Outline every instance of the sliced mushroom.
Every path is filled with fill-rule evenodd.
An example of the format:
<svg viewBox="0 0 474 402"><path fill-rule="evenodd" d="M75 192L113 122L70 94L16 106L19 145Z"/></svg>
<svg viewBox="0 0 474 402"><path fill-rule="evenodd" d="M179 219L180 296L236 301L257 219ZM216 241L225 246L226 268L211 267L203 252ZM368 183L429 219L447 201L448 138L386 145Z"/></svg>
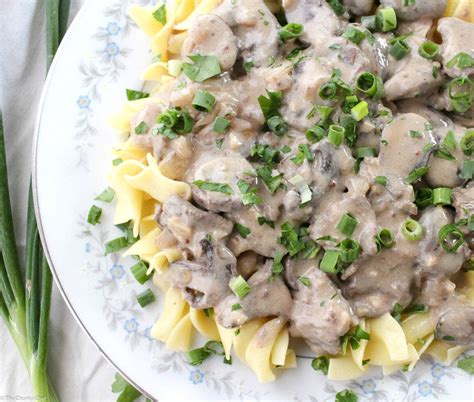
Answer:
<svg viewBox="0 0 474 402"><path fill-rule="evenodd" d="M251 164L245 159L241 157L219 157L211 160L202 164L195 170L192 189L194 199L197 204L211 211L220 212L228 212L242 206L241 196L241 192L238 186L238 181L243 181L247 183L251 186L256 184L255 179L252 175L254 170ZM218 191L210 189L206 189L195 182L198 181L226 185L226 189Z"/></svg>
<svg viewBox="0 0 474 402"><path fill-rule="evenodd" d="M262 0L240 0L237 2L230 0L225 0L213 13L221 17L232 29L235 35L238 39L238 44L239 56L245 61L253 61L257 67L268 65L270 58L277 56L280 42L278 34L279 25L275 17Z"/></svg>
<svg viewBox="0 0 474 402"><path fill-rule="evenodd" d="M234 295L230 295L217 306L217 319L220 324L227 328L237 327L254 318L279 316L277 317L289 318L292 306L292 301L290 293L280 276L273 276L271 269L273 262L269 261L247 280L251 289L250 293L242 299Z"/></svg>
<svg viewBox="0 0 474 402"><path fill-rule="evenodd" d="M199 54L204 55L213 55L217 57L223 71L229 70L235 63L237 56L237 39L230 28L223 19L216 15L212 14L206 14L196 18L189 30L186 38L183 44L182 53L185 55Z"/></svg>
<svg viewBox="0 0 474 402"><path fill-rule="evenodd" d="M201 245L205 253L201 258L193 262L184 260L177 261L171 264L169 271L172 285L181 290L185 299L188 300L192 307L200 309L214 307L228 296L231 292L229 285L229 281L236 272L236 258L228 249L221 244L212 244L207 240L203 238Z"/></svg>
<svg viewBox="0 0 474 402"><path fill-rule="evenodd" d="M202 248L201 241L209 237L216 241L222 240L230 234L233 226L232 222L216 214L199 209L177 196L173 196L168 199L163 206L163 210L159 218L160 224L169 230L179 242L181 247L189 249L196 258L202 255Z"/></svg>
<svg viewBox="0 0 474 402"><path fill-rule="evenodd" d="M296 284L296 290L292 292L294 303L291 317L292 323L290 330L292 334L303 338L313 351L319 354L337 354L340 350L340 337L344 335L350 328L352 320L351 310L349 304L340 293L340 292L325 273L313 266L302 275L306 278L305 284L299 280Z"/></svg>
<svg viewBox="0 0 474 402"><path fill-rule="evenodd" d="M447 0L417 0L411 4L405 0L380 0L381 4L386 7L393 7L397 13L397 17L405 21L413 21L422 18L428 18L433 19L440 18L443 14L447 5Z"/></svg>

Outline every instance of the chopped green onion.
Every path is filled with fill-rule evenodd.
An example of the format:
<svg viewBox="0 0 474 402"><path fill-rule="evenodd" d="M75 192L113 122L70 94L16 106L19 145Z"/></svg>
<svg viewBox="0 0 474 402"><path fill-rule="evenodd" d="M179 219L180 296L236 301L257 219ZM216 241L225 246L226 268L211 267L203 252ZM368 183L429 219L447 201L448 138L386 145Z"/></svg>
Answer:
<svg viewBox="0 0 474 402"><path fill-rule="evenodd" d="M376 237L376 240L378 244L380 244L381 247L388 248L392 247L395 241L395 238L391 230L387 228L385 228L380 230Z"/></svg>
<svg viewBox="0 0 474 402"><path fill-rule="evenodd" d="M210 92L206 91L199 90L196 94L192 102L192 106L197 110L205 112L211 112L214 106L216 100L214 96Z"/></svg>
<svg viewBox="0 0 474 402"><path fill-rule="evenodd" d="M422 225L418 222L412 219L406 219L402 225L402 232L406 239L412 241L418 241L422 239L424 235L424 231Z"/></svg>
<svg viewBox="0 0 474 402"><path fill-rule="evenodd" d="M232 303L231 310L232 311L236 311L242 309L242 308L241 304L237 303L233 304Z"/></svg>
<svg viewBox="0 0 474 402"><path fill-rule="evenodd" d="M154 293L149 289L148 289L143 292L137 295L137 297L136 297L138 302L142 308L148 305L156 300Z"/></svg>
<svg viewBox="0 0 474 402"><path fill-rule="evenodd" d="M449 188L435 188L433 191L433 204L436 205L449 205L451 204L452 194L452 190Z"/></svg>
<svg viewBox="0 0 474 402"><path fill-rule="evenodd" d="M325 375L329 374L328 373L329 365L329 361L328 357L324 356L321 356L314 358L311 363L311 367L316 371L320 370Z"/></svg>
<svg viewBox="0 0 474 402"><path fill-rule="evenodd" d="M246 238L250 235L251 231L249 228L241 224L237 223L235 223L234 226L237 231L241 237L245 239Z"/></svg>
<svg viewBox="0 0 474 402"><path fill-rule="evenodd" d="M464 52L460 52L449 61L446 65L447 68L452 68L456 66L461 69L469 68L474 66L474 58L468 54Z"/></svg>
<svg viewBox="0 0 474 402"><path fill-rule="evenodd" d="M105 255L107 255L111 253L116 252L122 249L127 247L129 244L127 237L120 237L105 243Z"/></svg>
<svg viewBox="0 0 474 402"><path fill-rule="evenodd" d="M409 314L417 314L424 313L428 312L429 309L428 306L427 306L423 304L410 304L404 311L404 313Z"/></svg>
<svg viewBox="0 0 474 402"><path fill-rule="evenodd" d="M280 29L278 33L280 38L284 43L288 40L296 38L302 35L304 30L304 26L302 24L296 23L289 23Z"/></svg>
<svg viewBox="0 0 474 402"><path fill-rule="evenodd" d="M377 101L381 98L384 88L382 79L378 76L369 72L365 72L360 74L357 78L356 83L356 89Z"/></svg>
<svg viewBox="0 0 474 402"><path fill-rule="evenodd" d="M375 182L376 183L383 186L387 186L387 177L385 176L376 176L374 180Z"/></svg>
<svg viewBox="0 0 474 402"><path fill-rule="evenodd" d="M117 159L112 160L112 164L113 166L117 166L121 164L123 161L123 159L119 158L115 158Z"/></svg>
<svg viewBox="0 0 474 402"><path fill-rule="evenodd" d="M322 259L320 263L319 269L324 272L331 273L337 273L339 268L338 265L339 265L340 255L340 251L336 250L326 250Z"/></svg>
<svg viewBox="0 0 474 402"><path fill-rule="evenodd" d="M138 135L146 134L148 132L149 128L149 126L143 121L141 121L135 128L134 132Z"/></svg>
<svg viewBox="0 0 474 402"><path fill-rule="evenodd" d="M243 65L245 72L248 74L255 65L254 61L250 60L251 61L244 62Z"/></svg>
<svg viewBox="0 0 474 402"><path fill-rule="evenodd" d="M109 203L112 201L115 195L115 191L112 188L108 187L105 190L96 197L93 199Z"/></svg>
<svg viewBox="0 0 474 402"><path fill-rule="evenodd" d="M271 117L280 115L278 111L281 105L282 99L282 91L277 91L273 92L266 90L268 98L263 95L258 97L258 101L263 114L266 120L270 119Z"/></svg>
<svg viewBox="0 0 474 402"><path fill-rule="evenodd" d="M126 89L126 92L127 100L131 101L146 98L148 98L150 94L145 92L128 89Z"/></svg>
<svg viewBox="0 0 474 402"><path fill-rule="evenodd" d="M199 348L192 350L187 353L189 363L194 366L202 364L203 361L209 357L211 353L203 347L204 348Z"/></svg>
<svg viewBox="0 0 474 402"><path fill-rule="evenodd" d="M324 100L330 100L336 98L337 92L337 84L331 81L329 81L322 85L320 89L319 94L320 98Z"/></svg>
<svg viewBox="0 0 474 402"><path fill-rule="evenodd" d="M417 190L416 191L415 198L415 202L418 207L421 208L427 207L433 203L433 190L429 188L421 188Z"/></svg>
<svg viewBox="0 0 474 402"><path fill-rule="evenodd" d="M351 263L355 261L359 256L361 252L361 247L359 243L355 240L347 238L342 241L339 245L340 255L342 261L346 263Z"/></svg>
<svg viewBox="0 0 474 402"><path fill-rule="evenodd" d="M321 247L312 240L309 240L305 242L305 248L303 249L301 254L302 258L307 259L315 259L321 249Z"/></svg>
<svg viewBox="0 0 474 402"><path fill-rule="evenodd" d="M295 256L297 254L305 248L305 244L303 240L301 240L300 235L297 228L290 223L286 222L281 225L281 235L277 242L285 246L289 253L291 257Z"/></svg>
<svg viewBox="0 0 474 402"><path fill-rule="evenodd" d="M320 141L326 136L326 132L325 131L321 126L317 125L315 125L307 130L305 134L306 138L312 143L315 143Z"/></svg>
<svg viewBox="0 0 474 402"><path fill-rule="evenodd" d="M353 118L357 121L360 121L366 117L369 113L368 107L368 103L365 101L361 101L355 106L351 109L351 114Z"/></svg>
<svg viewBox="0 0 474 402"><path fill-rule="evenodd" d="M468 180L472 179L474 176L474 160L465 160L463 164L463 169L460 175L461 178Z"/></svg>
<svg viewBox="0 0 474 402"><path fill-rule="evenodd" d="M280 188L281 183L283 179L283 173L275 175L274 177L272 174L272 170L269 166L264 166L256 169L257 173L257 174L263 181L268 190L273 194Z"/></svg>
<svg viewBox="0 0 474 402"><path fill-rule="evenodd" d="M474 86L474 82L470 78L466 77L456 77L449 82L447 86L448 90L448 94L451 99L451 103L454 111L458 113L465 113L471 108L473 100Z"/></svg>
<svg viewBox="0 0 474 402"><path fill-rule="evenodd" d="M474 130L470 130L472 131L467 131L460 141L460 145L461 149L466 156L471 156L474 152Z"/></svg>
<svg viewBox="0 0 474 402"><path fill-rule="evenodd" d="M474 373L474 356L470 356L470 357L465 358L458 361L457 366L459 368L463 370L469 374L473 375Z"/></svg>
<svg viewBox="0 0 474 402"><path fill-rule="evenodd" d="M231 289L234 293L239 299L243 299L251 290L251 288L245 280L240 274L238 277L234 277L230 280L229 285Z"/></svg>
<svg viewBox="0 0 474 402"><path fill-rule="evenodd" d="M439 53L439 47L436 43L429 41L425 41L425 42L421 44L419 48L419 52L420 56L426 59L431 60L435 58Z"/></svg>
<svg viewBox="0 0 474 402"><path fill-rule="evenodd" d="M278 136L282 136L286 134L288 131L289 127L287 123L285 122L281 116L273 116L267 120L268 129Z"/></svg>
<svg viewBox="0 0 474 402"><path fill-rule="evenodd" d="M392 313L391 314L394 319L399 322L400 322L401 318L401 314L403 313L403 306L397 302L393 307Z"/></svg>
<svg viewBox="0 0 474 402"><path fill-rule="evenodd" d="M206 181L201 180L197 180L192 183L195 185L199 188L203 190L215 192L218 192L229 195L235 194L234 193L232 189L228 184L222 183L217 183Z"/></svg>
<svg viewBox="0 0 474 402"><path fill-rule="evenodd" d="M151 275L147 275L147 272L148 268L145 262L141 260L140 261L131 267L130 269L133 275L137 281L141 284L143 284L151 278Z"/></svg>
<svg viewBox="0 0 474 402"><path fill-rule="evenodd" d="M446 252L450 253L454 253L461 247L464 242L464 234L460 230L456 224L447 224L440 229L438 233L438 239L440 244Z"/></svg>
<svg viewBox="0 0 474 402"><path fill-rule="evenodd" d="M366 33L355 28L351 26L348 26L345 31L342 37L356 44L360 44L361 41L365 39L366 35Z"/></svg>
<svg viewBox="0 0 474 402"><path fill-rule="evenodd" d="M257 219L257 221L259 224L261 226L265 224L273 228L275 228L275 225L273 221L269 220L265 217L263 216L259 216Z"/></svg>
<svg viewBox="0 0 474 402"><path fill-rule="evenodd" d="M350 147L354 147L356 143L358 135L357 130L357 125L358 123L349 115L343 115L339 120L339 125L344 128L344 136L347 143Z"/></svg>
<svg viewBox="0 0 474 402"><path fill-rule="evenodd" d="M356 155L358 159L368 157L374 157L376 153L376 152L375 148L369 147L360 147L362 148L358 148L356 152Z"/></svg>
<svg viewBox="0 0 474 402"><path fill-rule="evenodd" d="M338 224L337 223L337 228L340 232L346 236L351 236L355 229L358 224L358 222L351 214L347 213L345 213L341 218Z"/></svg>
<svg viewBox="0 0 474 402"><path fill-rule="evenodd" d="M200 83L208 79L216 76L221 74L221 70L218 58L212 55L207 56L205 55L191 55L187 57L193 62L191 63L183 63L183 71L186 76L192 81Z"/></svg>
<svg viewBox="0 0 474 402"><path fill-rule="evenodd" d="M334 108L328 106L320 105L321 106L316 106L316 110L320 113L321 118L321 122L323 123L327 121L334 110Z"/></svg>
<svg viewBox="0 0 474 402"><path fill-rule="evenodd" d="M308 277L300 276L298 279L304 286L309 287L311 284L311 282L309 278Z"/></svg>
<svg viewBox="0 0 474 402"><path fill-rule="evenodd" d="M410 184L414 183L420 179L428 172L429 168L430 167L419 167L421 168L416 168L410 172L410 173L404 180L405 184Z"/></svg>
<svg viewBox="0 0 474 402"><path fill-rule="evenodd" d="M326 0L328 4L332 9L337 16L341 16L345 11L345 9L343 5L340 0Z"/></svg>
<svg viewBox="0 0 474 402"><path fill-rule="evenodd" d="M358 401L358 397L356 393L355 393L351 390L346 389L337 393L335 397L335 402L356 402Z"/></svg>
<svg viewBox="0 0 474 402"><path fill-rule="evenodd" d="M186 134L191 132L193 125L193 121L187 110L182 110L178 108L172 108L163 112L157 117L156 121L159 125L152 131L152 135L162 134L164 136L170 139L177 138L177 135Z"/></svg>
<svg viewBox="0 0 474 402"><path fill-rule="evenodd" d="M362 16L361 18L361 22L362 26L366 28L371 31L375 31L377 28L377 20L375 15L370 15L372 16Z"/></svg>
<svg viewBox="0 0 474 402"><path fill-rule="evenodd" d="M163 4L155 10L152 14L155 19L163 25L166 25L167 19L166 11L166 7L165 4Z"/></svg>
<svg viewBox="0 0 474 402"><path fill-rule="evenodd" d="M329 128L328 138L329 142L333 144L334 146L338 147L342 144L344 137L345 130L344 127L337 125L331 125Z"/></svg>
<svg viewBox="0 0 474 402"><path fill-rule="evenodd" d="M383 8L378 11L376 16L376 20L378 28L383 32L387 32L393 30L397 28L397 18L395 10L391 7Z"/></svg>
<svg viewBox="0 0 474 402"><path fill-rule="evenodd" d="M389 51L390 55L392 55L396 60L400 60L410 53L411 49L405 39L401 38L395 38L394 40L390 41L391 45L392 45Z"/></svg>
<svg viewBox="0 0 474 402"><path fill-rule="evenodd" d="M100 223L100 218L102 214L102 209L94 205L92 205L88 213L87 222L92 225L97 225L95 224Z"/></svg>
<svg viewBox="0 0 474 402"><path fill-rule="evenodd" d="M225 354L224 348L222 343L223 342L212 340L206 343L204 347L209 353L220 356L226 355Z"/></svg>
<svg viewBox="0 0 474 402"><path fill-rule="evenodd" d="M285 255L285 254L279 251L276 251L273 257L272 270L272 275L275 276L279 275L283 272L284 268L282 261Z"/></svg>
<svg viewBox="0 0 474 402"><path fill-rule="evenodd" d="M314 160L314 155L311 151L308 145L309 144L299 144L298 148L298 152L295 157L294 157L290 160L297 165L301 165L305 159L309 162L315 161Z"/></svg>
<svg viewBox="0 0 474 402"><path fill-rule="evenodd" d="M214 313L214 309L211 307L212 308L207 308L203 309L203 311L206 317L210 318L212 317Z"/></svg>
<svg viewBox="0 0 474 402"><path fill-rule="evenodd" d="M230 125L230 121L223 117L221 117L220 116L216 118L213 124L213 129L216 133L221 134L225 134L228 129Z"/></svg>

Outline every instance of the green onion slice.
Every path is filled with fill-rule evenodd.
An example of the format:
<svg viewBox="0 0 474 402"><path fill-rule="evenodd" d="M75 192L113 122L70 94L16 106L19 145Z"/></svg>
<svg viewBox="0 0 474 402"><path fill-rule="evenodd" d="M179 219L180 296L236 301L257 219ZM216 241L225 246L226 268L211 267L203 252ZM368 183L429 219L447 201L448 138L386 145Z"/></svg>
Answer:
<svg viewBox="0 0 474 402"><path fill-rule="evenodd" d="M340 255L342 261L346 263L351 263L355 261L359 256L361 252L361 247L359 243L355 240L347 238L342 241L339 245Z"/></svg>
<svg viewBox="0 0 474 402"><path fill-rule="evenodd" d="M289 128L288 123L285 122L281 116L273 116L267 120L267 124L269 129L275 134L280 137L284 135L288 132Z"/></svg>
<svg viewBox="0 0 474 402"><path fill-rule="evenodd" d="M421 168L416 168L410 172L410 173L404 180L405 184L410 184L414 183L420 179L428 172L429 168L430 167L419 167Z"/></svg>
<svg viewBox="0 0 474 402"><path fill-rule="evenodd" d="M365 72L360 74L357 78L356 83L356 89L377 101L381 98L384 88L382 79L378 76L369 72Z"/></svg>
<svg viewBox="0 0 474 402"><path fill-rule="evenodd" d="M324 356L320 356L315 358L314 358L311 363L311 367L316 371L322 371L323 374L326 375L328 374L329 365L329 361L328 357Z"/></svg>
<svg viewBox="0 0 474 402"><path fill-rule="evenodd" d="M355 106L351 109L351 114L354 119L359 122L367 116L368 116L369 112L368 107L368 103L365 101L361 101Z"/></svg>
<svg viewBox="0 0 474 402"><path fill-rule="evenodd" d="M470 130L472 131L467 131L463 137L461 139L460 143L461 149L466 156L471 156L474 152L474 130Z"/></svg>
<svg viewBox="0 0 474 402"><path fill-rule="evenodd" d="M435 188L433 191L433 204L436 205L449 205L451 204L452 196L452 190L449 188Z"/></svg>
<svg viewBox="0 0 474 402"><path fill-rule="evenodd" d="M199 83L216 76L221 74L221 70L218 58L212 55L191 55L187 57L193 62L191 63L183 63L183 71L186 76L191 80Z"/></svg>
<svg viewBox="0 0 474 402"><path fill-rule="evenodd" d="M302 24L296 23L289 23L280 29L278 33L280 38L284 43L288 40L296 38L302 35L304 31L304 27Z"/></svg>
<svg viewBox="0 0 474 402"><path fill-rule="evenodd" d="M111 253L116 252L122 249L127 247L129 244L127 237L120 237L105 243L105 255L107 255Z"/></svg>
<svg viewBox="0 0 474 402"><path fill-rule="evenodd" d="M366 36L366 33L355 28L351 26L348 26L342 36L344 38L356 44L358 44L364 40Z"/></svg>
<svg viewBox="0 0 474 402"><path fill-rule="evenodd" d="M334 146L338 147L342 144L344 137L345 130L344 127L337 125L331 125L329 128L328 139Z"/></svg>
<svg viewBox="0 0 474 402"><path fill-rule="evenodd" d="M439 53L439 47L436 43L429 41L425 41L425 42L421 44L419 48L419 52L420 56L429 60L431 60L435 58Z"/></svg>
<svg viewBox="0 0 474 402"><path fill-rule="evenodd" d="M418 222L412 219L407 219L402 225L402 232L406 239L410 240L411 241L418 241L422 239L424 235L424 231L422 225Z"/></svg>
<svg viewBox="0 0 474 402"><path fill-rule="evenodd" d="M115 195L115 191L112 188L108 187L105 190L96 197L93 199L96 200L101 201L109 203L112 201Z"/></svg>
<svg viewBox="0 0 474 402"><path fill-rule="evenodd" d="M337 273L339 269L340 251L336 250L326 250L322 259L319 267L321 271L329 273Z"/></svg>
<svg viewBox="0 0 474 402"><path fill-rule="evenodd" d="M207 91L205 91L199 90L196 94L192 102L192 106L197 110L205 112L211 112L215 104L216 100L214 96L214 95Z"/></svg>
<svg viewBox="0 0 474 402"><path fill-rule="evenodd" d="M233 277L230 281L229 285L231 289L234 293L239 299L243 299L251 290L251 288L245 280L240 274L238 277Z"/></svg>
<svg viewBox="0 0 474 402"><path fill-rule="evenodd" d="M88 213L87 222L92 225L97 225L95 224L100 223L100 219L102 214L102 209L94 205L92 205Z"/></svg>
<svg viewBox="0 0 474 402"><path fill-rule="evenodd" d="M432 204L433 204L433 190L429 188L425 187L416 190L415 201L416 205L420 208L424 208Z"/></svg>
<svg viewBox="0 0 474 402"><path fill-rule="evenodd" d="M197 180L192 183L195 185L199 188L203 190L215 192L219 192L227 195L231 195L235 193L233 192L232 188L227 184L223 183L218 183L200 180Z"/></svg>
<svg viewBox="0 0 474 402"><path fill-rule="evenodd" d="M386 228L382 228L377 235L376 239L378 244L385 248L389 248L393 246L395 239L393 232L390 229Z"/></svg>
<svg viewBox="0 0 474 402"><path fill-rule="evenodd" d="M392 45L389 51L390 55L392 55L396 60L400 60L410 53L411 49L405 39L401 38L396 38L390 42Z"/></svg>
<svg viewBox="0 0 474 402"><path fill-rule="evenodd" d="M148 268L145 262L141 260L139 262L133 265L130 269L133 275L137 281L141 284L143 284L148 281L151 277L151 275L147 275L147 272Z"/></svg>
<svg viewBox="0 0 474 402"><path fill-rule="evenodd" d="M230 126L230 121L223 117L221 117L220 116L216 118L213 124L213 129L216 133L221 134L225 134Z"/></svg>
<svg viewBox="0 0 474 402"><path fill-rule="evenodd" d="M391 7L383 8L378 11L376 16L376 20L378 28L383 32L387 32L393 30L397 27L397 18L395 10Z"/></svg>
<svg viewBox="0 0 474 402"><path fill-rule="evenodd" d="M358 224L358 222L351 214L347 213L345 213L341 218L338 224L337 223L337 228L340 232L346 236L351 236L355 229Z"/></svg>
<svg viewBox="0 0 474 402"><path fill-rule="evenodd" d="M447 224L440 229L438 233L438 239L440 244L446 252L450 253L454 253L461 247L464 242L464 234L460 230L456 224Z"/></svg>
<svg viewBox="0 0 474 402"><path fill-rule="evenodd" d="M156 300L154 293L149 289L148 289L143 292L137 295L137 297L136 297L138 302L142 308L148 305Z"/></svg>

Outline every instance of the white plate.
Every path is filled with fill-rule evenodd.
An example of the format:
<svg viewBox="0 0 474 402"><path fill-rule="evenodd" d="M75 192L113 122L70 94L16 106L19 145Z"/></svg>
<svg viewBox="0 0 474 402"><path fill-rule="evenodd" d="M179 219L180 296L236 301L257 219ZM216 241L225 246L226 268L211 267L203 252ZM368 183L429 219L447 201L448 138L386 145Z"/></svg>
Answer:
<svg viewBox="0 0 474 402"><path fill-rule="evenodd" d="M106 187L106 177L110 166L112 145L118 140L106 123L107 116L118 109L125 99L124 88L141 88L142 84L138 79L143 69L151 60L147 39L130 20L127 13L132 0L88 1L73 23L60 48L50 72L44 91L38 120L34 180L35 197L41 234L55 278L65 300L78 321L106 358L138 388L160 401L195 400L303 400L318 401L333 400L336 392L345 388L352 388L362 400L368 399L372 401L429 399L474 400L473 382L466 373L456 368L445 368L428 360L421 362L412 374L398 373L384 379L377 370L365 378L347 383L331 383L310 368L310 359L298 359L298 369L283 371L276 383L262 385L257 382L252 372L235 359L232 366L222 364L222 359L212 358L199 367L190 366L183 355L168 351L158 342L150 338L149 331L157 315L159 305L142 309L136 303L134 295L144 287L137 285L129 270L132 260L122 259L117 253L104 258L103 242L120 235L110 222L114 207L105 207L103 224L90 228L84 220L94 197Z"/></svg>

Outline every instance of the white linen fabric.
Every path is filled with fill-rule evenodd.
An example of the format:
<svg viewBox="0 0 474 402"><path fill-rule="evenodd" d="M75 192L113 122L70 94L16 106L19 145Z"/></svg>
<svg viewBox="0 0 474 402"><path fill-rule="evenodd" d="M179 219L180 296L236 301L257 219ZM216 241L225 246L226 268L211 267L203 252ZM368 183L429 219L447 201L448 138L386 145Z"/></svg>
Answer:
<svg viewBox="0 0 474 402"><path fill-rule="evenodd" d="M21 257L23 258L25 239L27 199L31 167L31 152L34 127L38 105L46 73L44 0L0 0L0 92L5 132L11 197L17 240ZM49 367L50 376L61 401L116 401L117 395L111 392L111 384L114 378L115 370L101 355L98 350L79 326L63 301L58 289L54 286L53 293L50 328ZM4 325L0 321L0 400L32 400L32 392L28 375L20 356ZM72 0L70 22L85 0Z"/></svg>

